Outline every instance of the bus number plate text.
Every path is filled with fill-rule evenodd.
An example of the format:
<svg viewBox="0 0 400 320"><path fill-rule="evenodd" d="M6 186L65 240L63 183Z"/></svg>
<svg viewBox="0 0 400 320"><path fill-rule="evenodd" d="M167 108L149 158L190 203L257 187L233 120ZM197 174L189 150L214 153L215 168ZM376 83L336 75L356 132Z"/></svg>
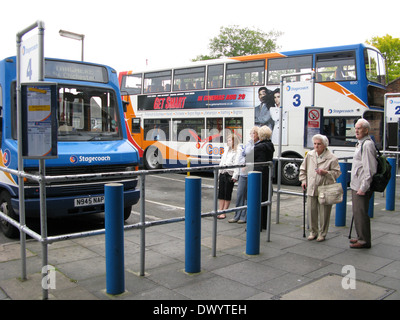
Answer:
<svg viewBox="0 0 400 320"><path fill-rule="evenodd" d="M80 198L74 199L74 206L77 207L93 205L104 204L104 196L95 196L97 197L92 197Z"/></svg>

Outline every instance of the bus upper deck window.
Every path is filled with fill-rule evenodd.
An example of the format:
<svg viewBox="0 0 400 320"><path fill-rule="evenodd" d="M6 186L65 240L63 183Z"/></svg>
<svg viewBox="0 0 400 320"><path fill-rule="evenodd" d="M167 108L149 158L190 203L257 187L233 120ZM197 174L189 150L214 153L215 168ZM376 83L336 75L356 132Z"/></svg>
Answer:
<svg viewBox="0 0 400 320"><path fill-rule="evenodd" d="M136 94L140 94L142 90L142 74L132 74L130 75L125 75L122 80L121 91L123 92L127 92L132 95Z"/></svg>
<svg viewBox="0 0 400 320"><path fill-rule="evenodd" d="M218 65L212 65L208 66L207 86L209 89L222 88L223 82L224 67L223 63Z"/></svg>
<svg viewBox="0 0 400 320"><path fill-rule="evenodd" d="M337 52L325 54L320 54L316 56L316 67L317 73L316 78L317 82L342 81L351 81L356 80L356 70L355 53L352 51L348 52Z"/></svg>
<svg viewBox="0 0 400 320"><path fill-rule="evenodd" d="M225 83L226 87L238 87L245 86L262 85L264 84L265 66L265 60L257 60L255 61L251 61L232 63L226 65L226 76Z"/></svg>

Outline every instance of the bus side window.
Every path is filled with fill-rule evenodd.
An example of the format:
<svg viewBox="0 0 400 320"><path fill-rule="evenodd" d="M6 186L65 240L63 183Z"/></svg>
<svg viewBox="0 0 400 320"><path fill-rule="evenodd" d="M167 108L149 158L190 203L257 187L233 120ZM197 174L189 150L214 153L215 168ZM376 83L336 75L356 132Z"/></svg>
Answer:
<svg viewBox="0 0 400 320"><path fill-rule="evenodd" d="M268 59L268 66L267 85L280 84L280 76L284 74L296 73L303 72L311 72L312 66L312 55L304 55L306 56L291 57ZM300 81L304 81L308 75L298 77L288 78L287 79L288 82Z"/></svg>
<svg viewBox="0 0 400 320"><path fill-rule="evenodd" d="M317 82L340 81L345 81L356 80L356 72L355 53L351 51L349 52L345 52L339 53L337 52L325 54L320 54L316 56Z"/></svg>
<svg viewBox="0 0 400 320"><path fill-rule="evenodd" d="M207 88L211 89L212 88L222 88L223 80L224 69L224 65L222 64L218 64L220 65L212 65L208 66L207 87Z"/></svg>
<svg viewBox="0 0 400 320"><path fill-rule="evenodd" d="M169 120L167 119L145 119L144 122L144 140L149 141L169 141Z"/></svg>
<svg viewBox="0 0 400 320"><path fill-rule="evenodd" d="M230 63L226 65L226 77L225 81L226 83L226 87L246 86L255 85L264 85L265 60L254 60L256 61L251 61Z"/></svg>
<svg viewBox="0 0 400 320"><path fill-rule="evenodd" d="M207 136L207 140L210 142L223 142L223 118L208 118L206 124L207 122L207 130L206 128Z"/></svg>
<svg viewBox="0 0 400 320"><path fill-rule="evenodd" d="M122 79L121 91L126 91L130 94L132 95L136 94L140 94L142 90L142 74L132 74L130 75L125 75Z"/></svg>

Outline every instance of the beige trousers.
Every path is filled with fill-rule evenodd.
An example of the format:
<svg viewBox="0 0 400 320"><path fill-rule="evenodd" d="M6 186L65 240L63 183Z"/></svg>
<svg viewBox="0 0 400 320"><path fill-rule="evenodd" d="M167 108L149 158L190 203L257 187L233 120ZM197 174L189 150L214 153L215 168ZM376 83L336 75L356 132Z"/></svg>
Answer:
<svg viewBox="0 0 400 320"><path fill-rule="evenodd" d="M310 235L317 236L321 236L326 237L328 231L332 206L333 205L323 205L319 204L317 196L308 196L308 213L310 228Z"/></svg>

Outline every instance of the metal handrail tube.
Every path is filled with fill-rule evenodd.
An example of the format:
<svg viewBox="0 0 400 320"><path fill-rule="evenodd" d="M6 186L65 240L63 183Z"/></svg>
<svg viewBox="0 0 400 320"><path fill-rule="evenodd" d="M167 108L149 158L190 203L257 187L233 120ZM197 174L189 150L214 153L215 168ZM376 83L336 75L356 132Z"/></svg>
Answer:
<svg viewBox="0 0 400 320"><path fill-rule="evenodd" d="M144 276L145 272L145 228L153 226L184 221L186 217L181 217L149 222L145 221L145 176L148 175L167 173L188 172L213 170L214 174L214 210L206 213L202 213L200 217L208 217L212 216L214 218L213 235L213 256L216 256L217 220L217 215L223 213L227 213L240 210L247 208L247 206L243 206L219 211L217 205L217 196L218 171L222 169L227 169L240 168L256 164L254 163L248 163L243 165L223 166L218 165L214 166L206 166L187 168L179 168L147 171L143 170L139 171L131 171L112 173L56 176L34 175L29 174L23 171L18 171L6 168L0 168L0 170L22 177L30 179L38 182L41 189L45 189L46 183L65 180L78 180L90 178L95 180L104 178L106 176L119 176L124 177L132 175L139 178L141 182L140 187L141 196L140 203L140 222L132 225L125 225L123 230L136 229L141 229L140 242L140 257L141 261L140 274ZM101 229L76 233L53 236L47 236L47 224L44 236L38 234L24 225L0 212L0 217L19 229L22 233L27 234L42 244L43 260L47 262L47 244L59 241L68 240L91 236L104 234L106 229ZM269 190L272 190L272 174L273 161L268 162L260 162L256 163L259 166L269 166L270 177L269 186ZM262 206L269 206L269 215L272 202L270 198L269 200L261 203Z"/></svg>
<svg viewBox="0 0 400 320"><path fill-rule="evenodd" d="M21 225L20 222L17 221L11 218L2 212L0 210L0 218L4 219L5 220L12 225L22 232L23 232L36 240L40 242L42 242L43 239L40 234L37 233L25 225Z"/></svg>

